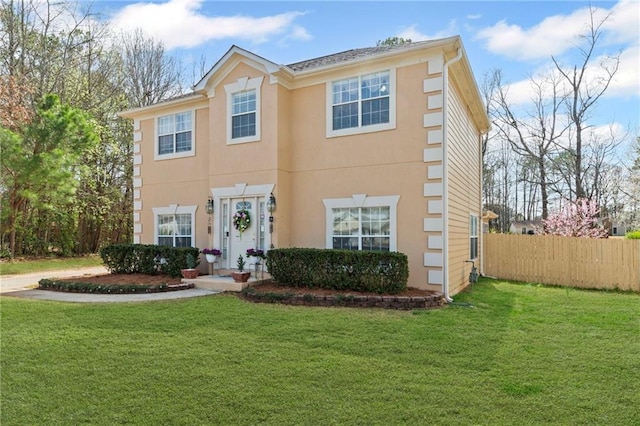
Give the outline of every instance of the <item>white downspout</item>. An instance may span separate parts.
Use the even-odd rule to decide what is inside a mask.
[[[449,210],[448,201],[448,83],[449,77],[448,72],[449,66],[462,59],[462,49],[458,47],[456,56],[443,64],[443,140],[442,144],[443,154],[443,233],[443,291],[444,297],[447,302],[452,302],[449,292],[448,274],[449,268],[449,259],[448,254],[449,250],[448,229]]]

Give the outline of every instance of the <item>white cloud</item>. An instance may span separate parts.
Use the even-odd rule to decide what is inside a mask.
[[[638,77],[640,74],[640,46],[633,46],[621,52],[619,68],[609,86],[604,93],[603,98],[609,98],[614,97],[623,98],[640,96],[640,81]],[[508,100],[514,105],[521,105],[530,104],[537,96],[529,78],[506,85],[508,92]],[[609,58],[603,56],[594,59],[590,67],[585,74],[583,87],[589,86],[594,87],[600,79],[607,79],[605,71],[600,65],[600,63],[609,61]],[[536,81],[541,81],[543,77],[550,75],[557,72],[554,68],[547,68],[554,65],[548,63],[547,67],[538,68],[530,77]],[[558,87],[562,90],[570,90],[564,81]]]
[[[449,37],[458,34],[458,27],[455,19],[450,21],[447,28],[443,30],[437,32],[433,34],[428,35],[420,32],[415,24],[405,28],[398,33],[397,36],[406,39],[410,39],[415,42],[416,41],[430,40],[435,39],[439,39]]]
[[[139,28],[148,35],[162,41],[168,49],[194,47],[211,40],[229,38],[235,38],[249,41],[255,44],[263,43],[276,36],[285,37],[289,39],[307,40],[311,37],[304,27],[294,24],[294,20],[305,13],[296,11],[283,13],[271,16],[255,17],[241,15],[231,16],[206,16],[200,12],[203,0],[170,0],[164,3],[137,3],[125,6],[111,19],[111,24],[115,29],[130,30]]]
[[[502,55],[513,59],[526,61],[549,57],[551,55],[558,55],[575,46],[581,33],[585,30],[590,18],[590,12],[588,7],[578,9],[568,15],[557,15],[548,17],[536,25],[529,28],[524,28],[518,25],[510,24],[504,19],[494,25],[478,31],[477,38],[486,41],[486,48],[493,53]],[[594,8],[594,18],[597,23],[610,13],[610,17],[605,23],[602,28],[607,38],[605,41],[621,43],[638,43],[638,28],[640,17],[638,13],[638,3],[633,0],[622,0],[611,9]]]

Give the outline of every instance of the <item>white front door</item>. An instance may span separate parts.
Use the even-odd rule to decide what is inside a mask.
[[[256,249],[260,248],[264,249],[264,207],[264,197],[246,197],[244,198],[232,198],[228,200],[228,234],[222,237],[227,237],[228,245],[227,267],[231,269],[237,268],[237,261],[239,256],[242,256],[246,262],[245,268],[248,269],[253,262],[253,258],[246,258],[246,254],[247,250],[252,248]],[[245,220],[240,219],[234,220],[234,217],[248,214],[249,220],[247,225]],[[242,223],[246,223],[246,229],[243,229]]]

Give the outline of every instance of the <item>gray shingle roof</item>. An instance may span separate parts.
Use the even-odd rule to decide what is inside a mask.
[[[290,64],[286,66],[296,72],[337,64],[343,62],[354,60],[359,58],[372,56],[396,50],[405,49],[422,45],[431,44],[438,40],[429,40],[427,41],[415,42],[393,45],[386,45],[371,47],[353,49],[333,54]]]

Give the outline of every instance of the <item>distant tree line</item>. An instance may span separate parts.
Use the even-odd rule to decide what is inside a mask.
[[[140,31],[129,34],[112,34],[90,10],[82,10],[77,3],[28,0],[5,0],[0,5],[0,160],[1,217],[0,249],[3,255],[44,255],[48,254],[75,255],[95,252],[104,244],[130,242],[132,235],[132,125],[116,115],[118,111],[147,105],[181,93],[182,72],[178,63],[167,55],[162,44],[144,36]]]

